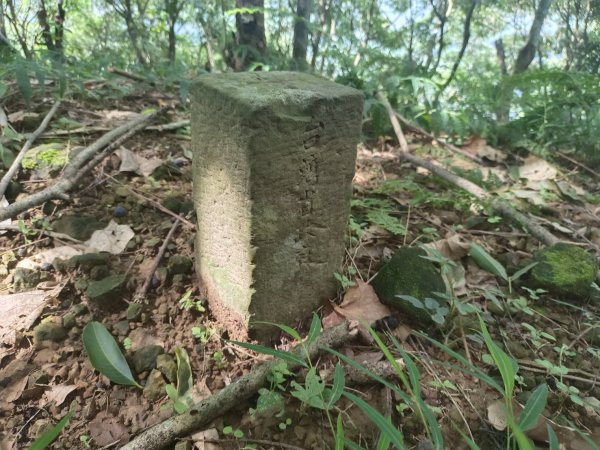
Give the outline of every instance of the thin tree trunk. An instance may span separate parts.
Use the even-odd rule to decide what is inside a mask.
[[[173,22],[169,24],[168,39],[168,59],[170,63],[174,63],[176,58],[176,44],[175,23]]]
[[[319,17],[320,25],[318,30],[316,34],[312,38],[312,49],[311,62],[310,64],[312,69],[315,70],[317,58],[319,54],[320,46],[323,36],[327,28],[327,0],[319,0]]]
[[[500,73],[502,77],[508,75],[508,71],[506,62],[506,58],[505,51],[502,39],[499,39],[494,42],[496,50],[496,55],[500,68]]]
[[[294,26],[293,47],[293,58],[296,64],[296,68],[300,70],[305,70],[307,67],[307,52],[310,17],[312,8],[312,0],[297,0],[297,6]]]
[[[364,49],[366,48],[371,37],[372,25],[373,18],[375,6],[375,0],[371,0],[371,1],[367,16],[367,21],[365,34],[363,42],[360,45],[357,53],[353,62],[354,67],[358,66],[362,58]]]
[[[549,10],[552,0],[540,0],[540,1],[537,7],[532,25],[530,29],[528,40],[518,53],[517,59],[513,68],[513,74],[518,74],[524,72],[529,66],[533,60],[536,52],[538,48],[542,27]]]
[[[452,68],[449,76],[443,85],[438,92],[436,96],[436,102],[439,97],[452,81],[461,62],[468,45],[470,38],[470,31],[471,23],[474,11],[478,3],[478,0],[472,0],[470,7],[466,15],[463,32],[463,39],[460,51],[456,60]]]
[[[25,37],[20,31],[18,25],[18,16],[15,10],[14,0],[7,0],[7,2],[11,16],[10,15],[9,21],[13,29],[15,35],[25,58],[29,60],[32,59],[33,55],[31,51],[28,47]]]

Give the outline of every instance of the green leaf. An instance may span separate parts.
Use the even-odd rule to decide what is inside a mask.
[[[72,411],[69,411],[53,428],[47,431],[41,436],[33,442],[29,449],[30,450],[43,450],[55,440],[60,434],[63,429],[68,423],[73,413]]]
[[[32,89],[27,70],[24,64],[19,63],[15,65],[14,72],[18,87],[21,94],[27,106],[29,107],[31,99],[32,93]]]
[[[191,395],[191,391],[193,384],[192,375],[192,371],[188,355],[185,349],[177,347],[175,351],[176,352],[177,366],[177,394],[178,398],[184,398],[189,395]]]
[[[403,450],[406,448],[403,441],[403,437],[399,430],[391,424],[391,422],[366,402],[353,394],[346,391],[342,394],[360,408],[361,410],[377,427],[382,434],[386,435],[387,439],[399,450]]]
[[[534,262],[522,268],[516,272],[510,277],[513,281],[518,279],[529,271],[538,264],[538,262]]]
[[[325,388],[325,386],[321,378],[317,375],[315,367],[311,367],[306,375],[304,386],[301,385],[295,381],[291,381],[291,385],[295,390],[291,392],[292,395],[310,406],[320,409],[326,409],[326,406],[323,400],[323,395]]]
[[[260,353],[273,356],[275,357],[300,366],[307,367],[307,363],[300,358],[288,352],[282,351],[259,345],[236,341],[229,341],[234,344],[247,349]]]
[[[337,419],[335,439],[335,450],[344,450],[344,445],[345,441],[343,424],[342,413],[339,413]]]
[[[526,404],[519,418],[519,425],[523,432],[531,430],[537,424],[537,419],[546,406],[548,397],[548,386],[544,383],[537,387],[533,392]]]
[[[313,312],[312,320],[309,332],[306,341],[306,346],[310,346],[320,334],[321,332],[321,322],[318,316],[314,313]]]
[[[500,262],[499,262],[488,253],[480,246],[474,243],[470,247],[470,255],[480,268],[496,276],[498,276],[507,281],[508,281],[508,276],[506,270]]]
[[[186,412],[187,411],[189,407],[187,403],[183,400],[179,398],[175,400],[173,406],[175,410],[178,414],[182,414]]]
[[[172,401],[176,401],[178,398],[177,389],[171,384],[167,384],[165,387],[166,392],[168,396]]]
[[[338,363],[335,368],[333,383],[329,399],[326,406],[328,409],[332,408],[334,404],[338,401],[342,394],[345,387],[345,377],[343,367]]]
[[[560,445],[556,434],[552,428],[548,423],[547,426],[547,430],[549,446],[549,450],[560,450]]]
[[[130,385],[141,387],[134,379],[130,369],[117,343],[111,335],[101,323],[93,321],[87,324],[83,331],[83,344],[93,367],[112,381],[117,384]]]
[[[501,375],[504,385],[504,396],[511,399],[514,391],[515,379],[518,369],[516,362],[509,357],[492,339],[482,318],[479,316],[480,325],[484,340]]]

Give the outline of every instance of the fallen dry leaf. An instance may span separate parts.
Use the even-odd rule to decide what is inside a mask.
[[[79,387],[75,385],[68,385],[62,384],[60,385],[52,386],[45,394],[47,401],[50,402],[54,401],[56,406],[61,406],[64,402],[69,394],[74,391]]]
[[[531,155],[525,159],[523,165],[519,167],[519,177],[528,181],[552,180],[557,177],[558,171],[553,166],[543,159],[533,155]]]
[[[38,290],[20,293],[5,295],[0,295],[0,343],[10,345],[15,343],[17,332],[28,330],[41,314],[47,301],[51,296],[50,292]]]
[[[366,283],[361,280],[357,280],[357,286],[351,287],[346,291],[343,301],[339,306],[333,305],[334,310],[339,314],[350,320],[364,321],[366,324],[370,325],[379,320],[392,314],[389,308],[381,303],[372,286]]]
[[[164,163],[160,158],[154,158],[148,159],[136,154],[129,150],[123,147],[122,147],[114,153],[122,160],[119,169],[120,172],[132,172],[145,177],[149,176],[159,167]]]
[[[13,402],[19,399],[24,390],[27,385],[28,380],[28,376],[24,376],[19,380],[15,382],[10,383],[7,387],[2,390],[2,395],[4,400],[8,402]]]
[[[216,428],[212,428],[195,433],[191,437],[193,442],[195,446],[198,450],[218,450],[222,447],[215,442],[206,442],[212,440],[218,440],[220,439],[218,431]]]
[[[101,230],[94,231],[94,232],[89,240],[85,242],[86,246],[93,248],[100,252],[104,251],[113,254],[119,254],[124,251],[128,243],[135,234],[133,230],[127,225],[120,225],[111,220],[107,227]]]
[[[80,255],[84,252],[80,249],[72,246],[65,245],[42,251],[36,254],[23,259],[17,263],[17,267],[20,267],[33,270],[46,263],[52,264],[56,258],[63,260],[67,260],[74,256]]]
[[[470,249],[470,243],[463,240],[461,234],[455,234],[451,236],[434,242],[432,242],[424,245],[425,248],[429,247],[437,250],[444,255],[444,256],[453,260],[459,260],[466,256]]]
[[[101,447],[110,445],[123,444],[127,443],[129,440],[129,434],[127,428],[115,417],[105,411],[101,411],[93,420],[89,422],[89,433],[96,446]]]

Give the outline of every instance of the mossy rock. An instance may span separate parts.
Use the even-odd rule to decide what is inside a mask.
[[[434,301],[438,303],[440,308],[447,308],[447,301],[434,293],[446,293],[446,287],[443,279],[434,263],[424,258],[427,254],[424,250],[414,247],[405,247],[398,250],[393,256],[379,271],[372,284],[380,300],[386,304],[402,311],[414,320],[423,323],[433,323],[437,308],[431,308],[425,307],[425,302],[431,307]],[[412,302],[399,296],[408,296],[418,300]],[[417,304],[422,303],[421,307]]]
[[[539,263],[532,269],[531,278],[534,287],[541,288],[556,296],[566,299],[581,300],[588,299],[591,293],[591,286],[595,279],[598,271],[598,263],[596,258],[578,246],[564,243],[559,243],[543,249],[535,254],[535,261]]]
[[[95,301],[100,301],[113,298],[117,294],[118,294],[125,285],[126,281],[126,276],[122,275],[112,275],[101,280],[90,282],[87,288],[86,293],[90,300]]]

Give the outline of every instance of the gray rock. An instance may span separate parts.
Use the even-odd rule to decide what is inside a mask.
[[[162,354],[157,356],[156,363],[156,367],[170,383],[176,384],[177,370],[177,365],[175,359],[170,355],[166,354]]]
[[[34,342],[38,343],[47,340],[57,342],[62,341],[67,335],[66,331],[62,325],[58,323],[51,321],[42,322],[33,329],[33,336]]]
[[[13,282],[14,290],[17,292],[28,290],[35,287],[42,279],[42,273],[38,270],[33,270],[20,267],[15,268]]]
[[[149,345],[139,349],[133,354],[132,359],[132,364],[134,369],[136,373],[140,373],[146,371],[156,368],[157,362],[157,358],[159,355],[164,353],[163,347],[159,345]]]
[[[169,258],[167,266],[168,270],[171,275],[182,274],[186,274],[190,272],[192,268],[193,264],[192,260],[186,256],[178,255],[174,255]]]
[[[90,282],[86,290],[86,293],[89,299],[93,301],[100,301],[110,299],[114,299],[120,292],[126,283],[126,276],[122,275],[112,275],[101,280]]]
[[[129,327],[129,323],[127,320],[123,320],[114,324],[112,328],[113,332],[118,336],[126,336],[129,332],[130,328]]]
[[[143,389],[143,395],[150,401],[156,401],[160,399],[166,395],[165,388],[166,384],[160,371],[153,369],[150,373],[146,381],[146,383]]]
[[[67,215],[52,223],[52,227],[54,231],[68,235],[81,241],[85,241],[90,238],[94,231],[105,228],[106,224],[95,219],[95,218],[76,215]]]
[[[130,303],[128,306],[126,316],[127,320],[132,321],[137,321],[139,318],[142,312],[143,307],[142,304],[138,303]]]
[[[107,253],[84,253],[86,254],[77,255],[70,258],[64,262],[64,268],[70,269],[79,268],[86,272],[88,272],[95,267],[109,264],[110,259],[110,255]]]

